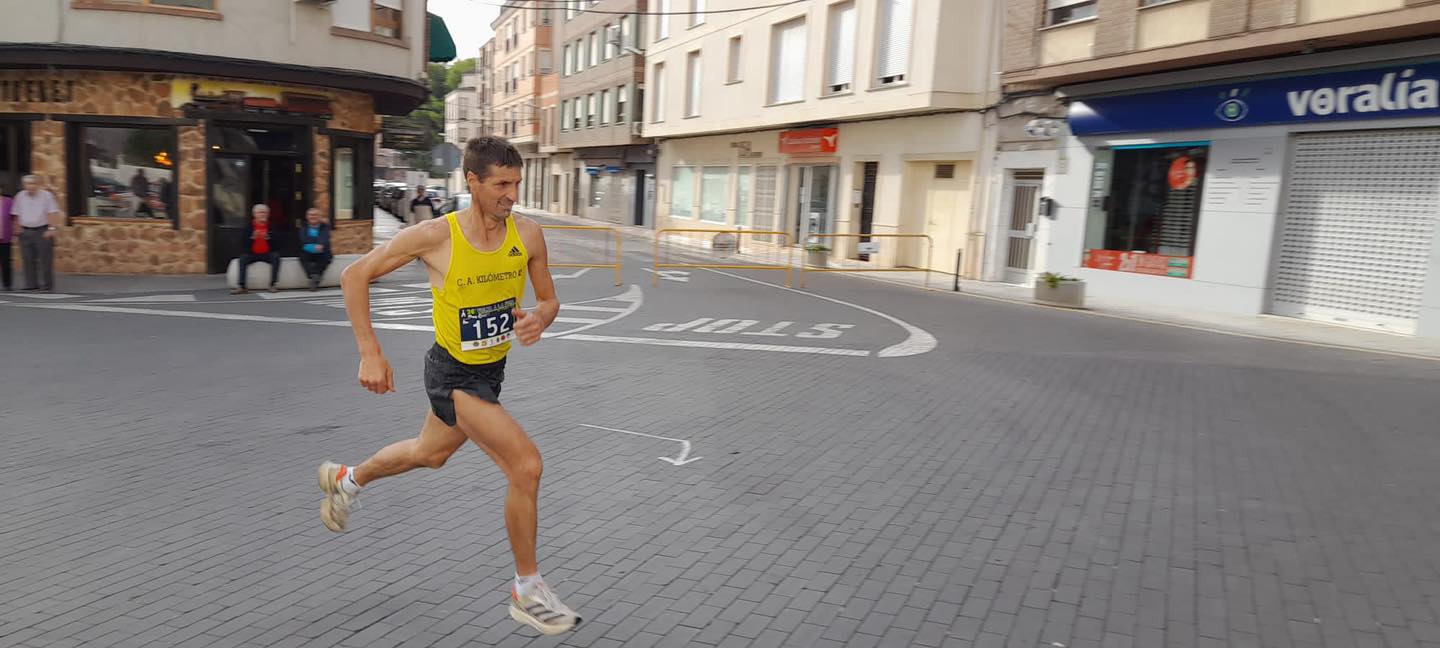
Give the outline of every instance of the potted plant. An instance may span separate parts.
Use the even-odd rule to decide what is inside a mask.
[[[816,242],[806,244],[805,248],[807,255],[806,262],[808,266],[825,268],[828,264],[828,258],[831,248],[823,244]]]
[[[1040,304],[1059,307],[1072,308],[1084,308],[1085,286],[1084,281],[1080,279],[1050,272],[1044,272],[1038,276],[1034,284],[1034,301]]]

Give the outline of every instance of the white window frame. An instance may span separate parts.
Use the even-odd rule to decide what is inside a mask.
[[[686,58],[686,96],[684,117],[689,118],[700,116],[701,90],[703,78],[703,62],[701,58],[701,50],[695,50],[687,53]]]
[[[1044,24],[1046,28],[1096,19],[1098,12],[1098,0],[1046,0],[1046,6]],[[1157,3],[1149,3],[1142,6],[1150,6]]]
[[[619,56],[619,49],[618,44],[619,36],[618,32],[613,31],[618,29],[616,25],[608,23],[604,25],[602,32],[604,43],[604,60],[608,61]],[[612,32],[616,39],[612,41]]]
[[[688,22],[688,28],[694,28],[704,24],[706,21],[706,0],[692,0],[691,11]]]
[[[695,208],[695,200],[697,193],[695,186],[699,177],[696,171],[696,167],[692,165],[674,165],[671,170],[670,185],[670,217],[679,219],[692,220],[696,219]],[[684,205],[685,213],[679,216],[675,211],[675,188],[678,184],[677,177],[679,169],[688,169],[690,184],[689,193],[690,199],[689,204]]]
[[[828,9],[827,26],[826,64],[823,95],[829,95],[846,93],[853,90],[855,53],[857,8],[854,0],[831,4]]]
[[[595,128],[598,115],[597,97],[595,93],[591,93],[586,97],[587,105],[586,128]]]
[[[743,81],[743,35],[736,35],[727,40],[727,65],[726,84],[739,83]]]
[[[599,40],[598,31],[592,31],[588,37],[590,45],[589,60],[589,67],[595,67],[600,64],[601,48]]]
[[[710,165],[700,167],[699,198],[700,209],[698,215],[699,221],[711,224],[726,224],[729,219],[729,208],[733,194],[733,173],[730,166]],[[705,177],[707,171],[723,171],[725,180],[724,186],[719,189],[720,213],[718,220],[706,217],[706,206]]]
[[[629,106],[629,84],[617,86],[615,99],[616,107],[615,115],[617,124],[624,124],[632,120],[632,115],[628,114],[626,110]]]
[[[808,25],[805,15],[772,25],[771,31],[770,72],[770,83],[767,92],[767,105],[776,105],[793,103],[805,100],[805,89],[804,76],[807,59],[806,52],[808,44]],[[799,29],[799,35],[791,45],[794,50],[784,47],[784,36],[792,29]],[[791,86],[783,86],[787,80],[793,80]],[[788,66],[786,62],[786,55],[790,58]]]
[[[653,89],[651,93],[652,103],[651,118],[653,123],[661,123],[665,121],[665,97],[666,89],[665,66],[664,62],[654,63],[652,82]]]
[[[876,30],[875,65],[872,82],[874,87],[883,87],[904,84],[909,75],[909,68],[913,45],[915,0],[880,0],[877,10]],[[896,18],[897,14],[890,11],[897,8],[903,10],[904,22],[900,23]],[[903,55],[895,51],[903,49]]]
[[[655,41],[662,41],[669,37],[671,2],[674,0],[658,0],[657,11],[655,17]]]
[[[572,56],[572,46],[569,44],[565,44],[563,48],[563,55],[564,59],[563,64],[563,70],[564,76],[572,75],[574,72]]]

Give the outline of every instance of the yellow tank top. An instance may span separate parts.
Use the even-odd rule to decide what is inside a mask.
[[[499,247],[489,252],[478,250],[464,237],[456,212],[445,216],[449,226],[451,258],[442,288],[431,287],[433,302],[433,322],[437,343],[447,350],[454,359],[466,364],[489,364],[504,359],[511,346],[515,321],[512,310],[519,307],[525,291],[526,271],[529,255],[517,231],[513,216],[506,217],[506,237]]]

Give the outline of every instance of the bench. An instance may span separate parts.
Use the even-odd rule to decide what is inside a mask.
[[[279,275],[276,287],[280,289],[309,289],[310,282],[298,257],[281,257]],[[362,256],[358,254],[339,254],[334,257],[321,278],[320,287],[339,287],[343,270]],[[251,290],[266,290],[270,285],[271,265],[262,261],[251,263],[247,271],[247,288]],[[238,287],[239,258],[230,260],[226,273],[226,286],[232,289]]]

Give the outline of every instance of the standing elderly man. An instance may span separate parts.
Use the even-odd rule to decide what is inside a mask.
[[[31,174],[22,177],[23,190],[14,198],[11,209],[20,227],[19,238],[27,291],[53,291],[53,257],[54,239],[62,216],[54,194],[40,186],[40,177]]]

